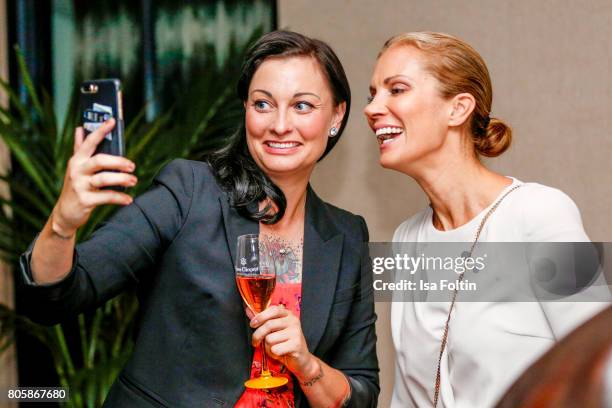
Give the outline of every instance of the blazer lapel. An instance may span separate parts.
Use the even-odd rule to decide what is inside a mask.
[[[334,228],[332,221],[325,208],[323,203],[308,185],[304,233],[302,291],[302,298],[300,316],[303,332],[310,351],[314,353],[326,328],[336,288],[342,251],[343,235]]]
[[[237,245],[237,240],[238,236],[248,234],[259,234],[259,225],[258,223],[240,215],[236,209],[230,205],[228,196],[224,194],[219,197],[220,205],[222,210],[226,241],[228,245],[228,249],[232,259],[232,265],[235,265]]]
[[[259,225],[258,223],[240,215],[236,209],[230,205],[229,197],[223,193],[219,198],[223,219],[226,240],[232,263],[232,273],[235,273],[235,265],[237,246],[237,240],[238,236],[246,234],[259,234]],[[244,316],[244,330],[243,335],[247,344],[250,344],[253,330],[250,327],[250,322],[245,311]],[[250,372],[254,349],[247,360],[248,365],[244,367],[247,378]],[[239,292],[237,285],[235,288],[236,292]]]

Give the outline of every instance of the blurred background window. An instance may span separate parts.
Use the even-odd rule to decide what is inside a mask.
[[[204,69],[212,62],[220,68],[226,63],[231,46],[242,47],[257,30],[270,31],[275,25],[275,5],[273,1],[257,0],[227,1],[194,0],[190,1],[148,0],[126,2],[102,0],[54,0],[52,9],[51,44],[53,96],[57,109],[65,109],[76,84],[84,79],[116,77],[123,81],[125,114],[127,122],[147,103],[146,116],[150,121],[158,113],[169,108],[195,77],[211,74]],[[62,118],[66,111],[57,111],[58,118]]]

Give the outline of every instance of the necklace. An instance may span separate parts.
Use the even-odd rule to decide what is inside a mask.
[[[452,312],[458,292],[458,287],[461,285],[456,285],[453,294],[444,330],[439,353],[436,374],[433,408],[437,407],[439,397],[441,377],[441,362],[448,338],[449,326]],[[463,258],[471,258],[473,252],[479,239],[485,224],[488,219],[499,206],[506,196],[520,187],[520,184],[513,187],[500,197],[484,216],[478,228],[473,242],[469,251],[465,251],[461,254]],[[459,278],[459,283],[463,282],[464,273],[460,273]]]

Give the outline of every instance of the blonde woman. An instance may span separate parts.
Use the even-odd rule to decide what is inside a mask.
[[[365,111],[369,123],[379,142],[381,166],[407,174],[416,181],[428,197],[431,205],[400,225],[394,235],[394,242],[474,242],[476,236],[479,241],[505,242],[588,241],[578,208],[568,196],[559,190],[536,183],[528,183],[490,171],[480,160],[481,156],[496,157],[510,147],[512,130],[501,120],[491,116],[492,88],[488,70],[481,56],[468,44],[450,35],[428,32],[399,34],[387,41],[378,57],[370,85],[370,99]],[[486,407],[492,405],[519,374],[561,336],[594,313],[601,305],[580,304],[547,306],[538,302],[504,303],[399,302],[392,305],[392,334],[397,353],[396,375],[392,404],[394,408],[437,406],[454,407]]]

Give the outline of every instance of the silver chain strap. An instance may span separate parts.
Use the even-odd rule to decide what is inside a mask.
[[[436,408],[438,402],[440,389],[441,375],[441,363],[443,355],[447,342],[449,329],[449,325],[453,308],[455,303],[458,292],[458,287],[461,285],[456,285],[453,294],[450,307],[445,326],[439,353],[436,376],[435,383],[435,387],[433,407]],[[479,239],[481,233],[487,220],[509,194],[520,187],[522,185],[519,184],[510,189],[501,197],[497,201],[484,216],[478,228],[473,242],[469,251],[462,252],[462,256],[465,258],[471,258],[472,254]],[[459,274],[459,284],[463,281],[464,273]]]

